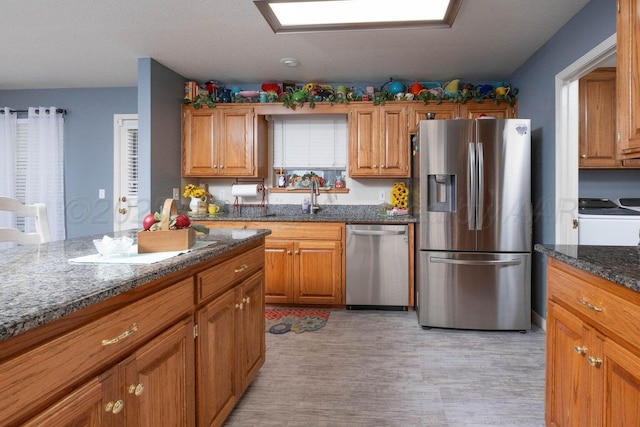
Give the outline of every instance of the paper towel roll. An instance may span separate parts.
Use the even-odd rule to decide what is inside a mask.
[[[232,185],[232,196],[237,197],[237,196],[246,197],[257,197],[260,190],[259,184],[246,184],[242,185]]]

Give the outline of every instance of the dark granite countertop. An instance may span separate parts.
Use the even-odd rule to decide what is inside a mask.
[[[598,246],[576,245],[549,245],[535,244],[535,250],[570,265],[640,293],[640,248],[625,246]]]
[[[3,276],[0,286],[0,342],[8,338],[45,324],[78,310],[136,288],[171,273],[199,263],[269,234],[269,230],[258,230],[252,235],[245,233],[239,234],[233,230],[215,229],[209,235],[199,236],[197,240],[209,240],[217,243],[159,262],[145,265],[129,264],[70,264],[69,259],[97,253],[92,240],[103,236],[91,236],[37,245],[20,246],[1,251],[0,266]],[[135,230],[114,235],[136,235]]]
[[[331,205],[321,206],[321,210],[315,214],[303,214],[299,205],[269,205],[263,208],[253,206],[233,208],[232,206],[226,206],[228,212],[213,215],[207,214],[188,214],[192,219],[203,221],[261,221],[284,222],[327,222],[360,223],[404,224],[416,222],[416,218],[410,215],[388,215],[380,213],[379,207],[374,205]]]

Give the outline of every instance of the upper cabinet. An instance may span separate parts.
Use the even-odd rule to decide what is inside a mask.
[[[376,106],[368,104],[352,107],[349,112],[348,122],[349,126],[349,176],[356,178],[376,177],[380,178],[391,177],[395,178],[404,177],[409,177],[410,142],[408,137],[407,114],[407,107],[399,104],[395,105]]]
[[[590,168],[617,168],[622,166],[622,161],[616,159],[616,150],[615,123],[616,69],[611,67],[604,67],[596,69],[579,80],[579,167],[583,169]]]
[[[618,156],[623,159],[640,158],[640,0],[618,0],[617,27],[617,87],[616,91],[617,97],[617,122]]]
[[[183,142],[182,147],[183,177],[263,177],[267,175],[267,123],[264,116],[257,116],[252,107],[216,108],[207,108],[195,109],[191,106],[183,106]]]
[[[463,119],[474,119],[483,116],[495,117],[499,119],[517,118],[517,104],[515,103],[512,105],[506,102],[501,102],[495,103],[488,101],[479,103],[475,102],[467,102],[459,105],[459,117]]]

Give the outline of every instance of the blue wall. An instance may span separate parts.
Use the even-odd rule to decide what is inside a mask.
[[[65,118],[64,143],[65,192],[66,204],[66,229],[68,238],[108,232],[113,230],[113,129],[113,114],[137,114],[137,88],[128,88],[57,89],[43,90],[8,90],[0,91],[0,106],[6,106],[16,109],[26,109],[31,106],[54,106],[68,110]],[[101,187],[106,190],[106,199],[98,200],[98,191]]]
[[[616,0],[592,0],[515,72],[509,78],[511,84],[519,88],[519,116],[532,119],[532,191],[534,207],[533,239],[534,243],[554,244],[555,240],[555,81],[556,75],[616,32]],[[534,251],[532,279],[532,307],[540,316],[546,317],[545,301],[546,297],[546,263],[543,256]],[[608,180],[607,186],[612,190],[637,176],[637,172],[628,171],[612,174],[608,171],[593,171],[604,175],[616,177]],[[581,192],[587,193],[594,180],[580,182]]]

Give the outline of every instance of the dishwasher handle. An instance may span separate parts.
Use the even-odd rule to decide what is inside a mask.
[[[407,234],[406,230],[390,231],[392,230],[349,230],[347,234],[358,235],[374,236],[393,235],[405,235]]]
[[[461,259],[441,258],[431,256],[433,257],[429,257],[429,261],[435,263],[455,264],[464,265],[504,265],[508,266],[513,265],[517,265],[521,264],[521,259],[495,260],[465,260]]]

